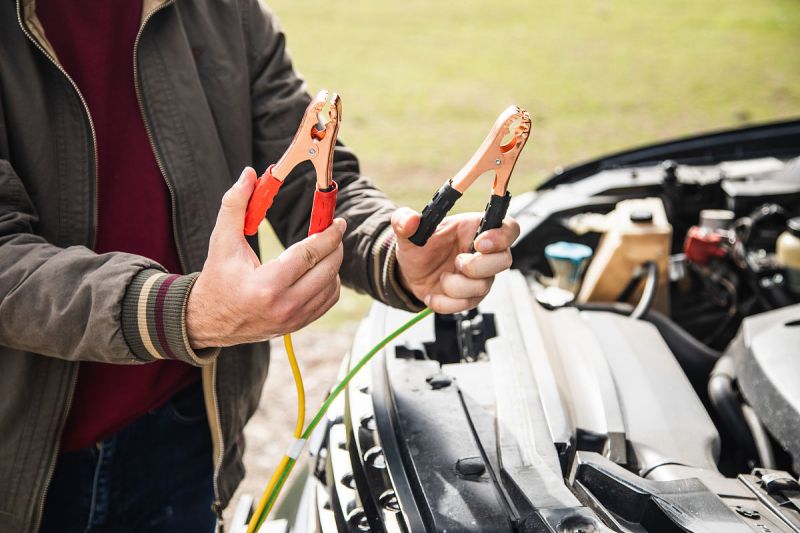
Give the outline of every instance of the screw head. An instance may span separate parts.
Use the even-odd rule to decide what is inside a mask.
[[[486,467],[481,457],[467,457],[456,460],[456,471],[461,475],[467,477],[479,477],[486,471]]]
[[[341,484],[348,488],[353,489],[355,489],[355,482],[354,477],[352,473],[345,473],[340,480]]]
[[[558,531],[561,533],[598,533],[599,529],[597,523],[595,523],[593,519],[582,515],[571,515],[566,517],[565,517],[559,525]]]
[[[374,446],[365,452],[363,458],[365,463],[370,466],[376,469],[386,469],[386,461],[381,446]]]
[[[372,414],[367,414],[360,419],[360,423],[361,427],[369,431],[376,431],[376,423]]]
[[[316,150],[314,148],[310,148],[308,151],[309,155],[313,156],[316,155]]]
[[[450,386],[452,382],[452,378],[444,374],[439,373],[428,377],[427,376],[426,381],[432,389],[436,390],[444,388]]]
[[[760,519],[760,514],[757,510],[741,506],[735,506],[734,509],[737,513],[745,517],[753,519]]]
[[[348,523],[358,531],[369,531],[370,529],[368,520],[362,508],[355,508],[349,513],[346,518]]]
[[[400,510],[399,502],[396,495],[394,491],[389,489],[379,496],[379,501],[383,508],[388,511],[393,512],[399,512]]]
[[[495,161],[495,163],[498,167],[501,163],[501,160],[502,159],[498,158]]]

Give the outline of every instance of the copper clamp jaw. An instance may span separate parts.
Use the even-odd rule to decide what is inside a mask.
[[[509,181],[517,160],[529,137],[531,128],[531,117],[527,111],[517,106],[509,106],[498,118],[483,143],[468,162],[450,181],[452,187],[463,194],[483,173],[493,169],[495,175],[491,193],[500,196],[505,195]]]
[[[324,190],[330,187],[332,183],[332,168],[334,149],[341,120],[342,110],[341,97],[336,93],[329,94],[327,90],[321,90],[307,107],[300,125],[294,138],[285,152],[275,165],[271,167],[271,174],[280,181],[284,181],[290,172],[299,164],[306,160],[311,161],[316,171],[318,190]],[[328,105],[327,111],[323,112]]]
[[[311,161],[316,173],[316,190],[309,234],[324,230],[333,221],[333,213],[338,189],[333,178],[333,156],[342,115],[342,103],[338,94],[321,90],[308,105],[294,138],[279,160],[268,168],[258,180],[247,207],[244,229],[245,235],[254,235],[283,183],[293,169],[303,161]]]
[[[498,118],[483,143],[464,167],[441,187],[423,210],[419,228],[409,240],[419,246],[424,246],[439,224],[461,196],[481,175],[490,170],[494,172],[490,201],[487,205],[476,236],[489,229],[500,227],[507,211],[511,196],[508,190],[508,184],[517,160],[529,137],[532,125],[531,117],[527,111],[517,106],[509,106]]]

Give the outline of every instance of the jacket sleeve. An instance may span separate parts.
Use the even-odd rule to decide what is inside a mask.
[[[23,183],[8,160],[0,159],[0,344],[11,348],[65,359],[127,364],[141,363],[170,357],[199,365],[215,357],[216,352],[195,353],[189,345],[185,330],[185,303],[195,276],[168,275],[160,265],[143,257],[122,253],[97,254],[83,246],[59,247],[33,232],[38,220],[34,205]]]
[[[345,253],[340,275],[346,285],[390,305],[411,310],[421,309],[422,305],[400,285],[397,275],[396,246],[389,219],[396,206],[369,180],[361,176],[357,157],[341,143],[337,143],[334,155],[333,175],[339,187],[336,216],[346,219],[347,229],[343,242]],[[248,0],[244,23],[247,30],[252,101],[253,163],[261,171],[277,161],[293,139],[297,127],[310,100],[304,82],[295,71],[286,49],[286,39],[274,15],[257,0]],[[267,217],[283,244],[288,245],[306,237],[316,180],[312,164],[304,163],[292,172],[281,189]]]

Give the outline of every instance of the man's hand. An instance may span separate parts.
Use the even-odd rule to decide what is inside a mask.
[[[340,283],[338,273],[343,257],[342,236],[345,230],[345,222],[337,218],[331,227],[291,246],[277,258],[262,264],[243,236],[245,210],[256,181],[256,172],[248,166],[233,187],[224,195],[215,227],[211,236],[207,260],[190,293],[187,305],[187,329],[191,346],[196,349],[224,346],[264,340],[300,329],[323,315],[339,299]]]
[[[510,246],[520,234],[518,223],[509,217],[504,220],[502,227],[484,232],[475,240],[476,253],[468,253],[480,221],[482,213],[470,213],[451,216],[444,219],[424,247],[419,247],[407,240],[415,233],[420,221],[420,215],[409,208],[400,208],[392,215],[392,224],[398,243],[397,255],[400,279],[406,288],[433,310],[440,313],[453,313],[474,308],[490,290],[495,275],[511,266]]]

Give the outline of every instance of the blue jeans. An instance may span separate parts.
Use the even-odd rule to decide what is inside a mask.
[[[185,532],[212,533],[215,527],[215,517],[211,509],[213,498],[213,470],[212,447],[200,383],[197,383],[178,393],[164,406],[143,416],[122,430],[95,446],[61,454],[48,490],[40,533],[180,533]]]

